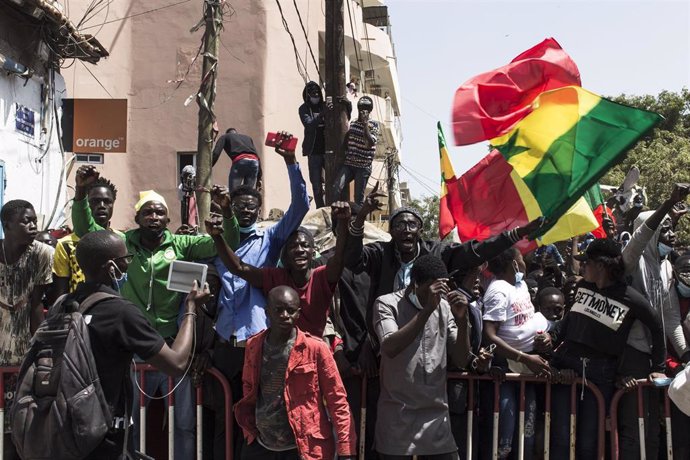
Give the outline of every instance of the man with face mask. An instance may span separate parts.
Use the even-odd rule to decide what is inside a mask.
[[[112,410],[115,421],[113,429],[108,432],[105,438],[86,459],[91,460],[112,460],[121,458],[126,430],[132,430],[129,421],[123,420],[136,399],[132,393],[131,376],[131,361],[135,354],[168,375],[179,376],[184,373],[192,350],[194,330],[198,306],[209,296],[208,284],[203,289],[195,284],[186,298],[179,331],[174,341],[168,344],[145,318],[140,309],[131,302],[119,296],[112,288],[112,282],[118,273],[127,272],[129,264],[134,258],[121,238],[110,231],[96,231],[85,235],[77,248],[77,259],[84,272],[85,280],[64,300],[80,303],[96,292],[110,294],[114,297],[96,303],[86,313],[85,319],[88,324],[89,334],[94,360],[105,398]],[[132,445],[128,443],[128,451],[132,453]]]
[[[170,265],[174,260],[193,261],[214,257],[216,253],[215,245],[211,236],[174,235],[167,228],[169,223],[168,208],[164,198],[153,191],[140,192],[140,199],[135,205],[135,221],[139,226],[123,234],[126,245],[133,258],[126,271],[113,267],[112,278],[113,287],[125,298],[139,307],[148,321],[170,344],[178,332],[178,317],[180,301],[180,293],[166,289]],[[177,458],[192,458],[194,450],[194,413],[188,377],[176,392],[176,444],[175,449]],[[76,175],[75,200],[72,209],[72,217],[75,233],[79,236],[103,229],[95,220],[86,199],[86,189],[99,178],[99,174],[93,166],[85,165],[79,168]],[[237,220],[233,214],[227,192],[220,187],[215,187],[212,191],[213,198],[223,209],[224,238],[231,247],[237,247],[239,236]],[[153,394],[159,386],[166,392],[168,377],[161,373],[147,373],[146,393]],[[134,412],[135,419],[140,414],[138,410]]]
[[[488,268],[495,277],[489,285],[484,295],[483,334],[486,342],[496,345],[496,358],[492,364],[501,367],[507,372],[525,373],[546,377],[550,377],[550,369],[548,363],[534,351],[534,343],[538,331],[546,330],[548,326],[546,318],[540,313],[536,313],[526,284],[523,279],[526,268],[521,254],[517,248],[510,248],[488,261]],[[501,410],[498,431],[498,458],[507,458],[515,450],[513,442],[517,419],[520,385],[515,382],[505,382],[500,389],[500,404]],[[536,420],[535,388],[527,384],[525,391],[525,426],[534,427]],[[532,458],[535,445],[535,433],[533,428],[525,431],[524,448],[525,458]]]
[[[675,235],[669,214],[676,203],[684,201],[690,190],[688,184],[675,184],[670,196],[657,210],[640,213],[635,222],[635,230],[623,253],[626,275],[632,277],[632,286],[644,295],[662,318],[666,336],[675,351],[684,363],[690,361],[690,349],[683,333],[678,305],[671,293],[673,287],[671,262],[667,259],[675,243]],[[644,378],[649,374],[651,366],[651,334],[638,320],[633,325],[629,335],[625,352],[620,363],[619,374],[627,377],[622,385],[634,379]],[[619,408],[619,430],[621,458],[639,458],[639,430],[637,420],[637,397],[633,393],[622,398]],[[658,421],[658,391],[644,391],[649,397],[645,399],[645,410],[648,417],[645,424],[647,459],[657,459],[659,425]]]
[[[309,178],[311,183],[316,207],[320,208],[325,206],[324,198],[323,179],[325,164],[325,116],[327,110],[332,110],[333,106],[332,102],[328,104],[324,102],[322,90],[317,82],[311,81],[306,84],[302,95],[304,102],[297,110],[304,128],[304,138],[302,144],[303,155],[308,157]]]
[[[414,455],[433,460],[450,460],[458,458],[457,447],[451,432],[446,389],[448,360],[460,369],[468,365],[470,354],[470,326],[467,297],[458,291],[451,291],[448,285],[448,273],[444,262],[436,256],[428,254],[416,259],[411,270],[411,284],[406,288],[378,298],[375,302],[373,320],[376,333],[381,345],[381,394],[378,404],[378,418],[376,424],[376,449],[383,460],[411,460]]]
[[[275,286],[289,286],[299,294],[301,314],[296,324],[300,329],[317,337],[323,336],[329,309],[334,292],[343,269],[343,256],[347,240],[346,231],[351,213],[348,202],[336,202],[331,205],[341,233],[337,241],[335,253],[326,264],[312,269],[315,249],[314,238],[306,228],[301,227],[291,234],[284,247],[281,259],[283,267],[270,267],[258,268],[243,261],[231,250],[220,236],[221,225],[215,214],[206,223],[207,232],[213,236],[217,245],[219,257],[231,273],[245,280],[254,287],[262,290],[266,296]]]
[[[333,187],[334,198],[339,199],[346,186],[354,179],[355,184],[354,201],[358,204],[363,204],[364,194],[371,171],[372,164],[376,150],[376,145],[380,130],[379,122],[370,119],[370,115],[373,108],[373,101],[369,96],[364,96],[359,99],[357,106],[359,114],[357,120],[350,123],[350,128],[346,134],[344,142],[346,151],[344,162],[337,175]]]

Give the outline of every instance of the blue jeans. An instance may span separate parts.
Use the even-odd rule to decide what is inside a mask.
[[[195,455],[196,416],[192,385],[190,377],[186,377],[174,392],[175,402],[175,411],[174,432],[175,442],[174,451],[175,459],[193,459]],[[168,386],[168,376],[161,372],[146,372],[144,390],[149,395],[154,395],[158,389],[162,394],[166,394],[171,390]],[[135,385],[134,406],[132,412],[134,421],[133,434],[135,448],[139,451],[139,424],[140,420],[139,407],[139,391]],[[138,383],[139,373],[134,373]],[[175,378],[174,385],[181,379]],[[146,404],[148,405],[148,398]]]
[[[321,208],[325,206],[324,197],[324,180],[323,178],[325,166],[325,154],[313,154],[308,155],[308,159],[309,179],[311,183],[316,207]]]
[[[576,413],[577,420],[576,435],[576,454],[578,459],[590,459],[597,458],[598,434],[598,419],[599,415],[597,402],[591,391],[585,389],[583,398],[578,394]],[[571,394],[571,385],[552,385],[551,436],[550,446],[552,458],[568,458],[569,454]],[[604,397],[605,407],[607,413],[615,388],[615,379],[617,364],[616,359],[588,359],[586,366],[586,379],[596,385]],[[551,364],[558,369],[573,369],[581,378],[583,365],[580,357],[564,354],[554,357]]]
[[[242,185],[248,186],[252,188],[256,187],[259,170],[259,161],[251,159],[242,159],[237,161],[233,161],[229,174],[229,189],[232,191]]]
[[[519,431],[520,382],[504,382],[500,385],[499,394],[498,459],[517,458],[518,449]],[[478,386],[479,394],[480,416],[478,421],[479,427],[479,440],[477,449],[482,460],[492,458],[494,394],[494,382],[481,382]],[[534,385],[526,384],[525,388],[524,459],[534,458],[535,454],[537,405]],[[500,362],[501,358],[497,358]]]
[[[342,193],[346,186],[354,179],[355,183],[355,189],[354,198],[356,203],[360,205],[363,204],[364,198],[364,194],[367,183],[372,171],[368,168],[359,168],[347,165],[343,165],[340,169],[336,177],[333,190],[335,199],[340,199]]]

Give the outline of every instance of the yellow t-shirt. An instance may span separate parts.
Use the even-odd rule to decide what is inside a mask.
[[[53,272],[56,277],[69,278],[69,291],[73,292],[79,283],[84,281],[84,276],[77,262],[76,255],[76,246],[80,238],[74,233],[59,239],[54,253],[53,266]]]

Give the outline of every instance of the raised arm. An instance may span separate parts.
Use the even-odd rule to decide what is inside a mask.
[[[217,251],[219,257],[230,273],[240,277],[256,288],[263,288],[263,278],[261,269],[245,263],[241,260],[227,244],[222,236],[223,228],[223,219],[221,215],[213,213],[205,222],[206,229],[207,233],[211,236],[215,244]]]
[[[291,203],[284,215],[276,225],[268,229],[266,233],[271,242],[271,249],[272,253],[268,259],[277,260],[282,247],[291,233],[295,231],[299,226],[309,209],[309,197],[307,191],[306,184],[299,166],[297,162],[294,150],[285,150],[280,146],[293,136],[289,134],[281,132],[281,139],[276,145],[275,151],[283,157],[287,168],[291,195]]]
[[[684,201],[688,195],[690,189],[687,184],[675,184],[673,189],[668,199],[663,202],[646,221],[635,230],[629,242],[623,250],[623,259],[626,275],[630,275],[638,269],[638,262],[648,243],[654,235],[664,218],[672,209],[676,203]]]
[[[385,197],[386,195],[378,191],[379,183],[377,182],[371,192],[365,199],[363,204],[355,219],[351,222],[348,228],[349,235],[347,244],[344,254],[344,263],[347,268],[355,273],[368,272],[372,265],[376,265],[373,260],[378,260],[378,252],[369,248],[365,248],[363,244],[364,228],[364,224],[368,215],[375,210],[379,210],[383,207],[379,199]]]
[[[87,190],[88,186],[99,178],[99,172],[91,165],[83,165],[79,167],[75,176],[75,194],[72,209],[72,218],[74,231],[77,236],[81,237],[90,232],[95,231],[103,230],[103,228],[95,222],[88,204],[87,195]]]
[[[328,261],[326,265],[326,275],[329,283],[334,284],[339,281],[344,267],[344,258],[345,250],[348,239],[348,231],[347,227],[349,223],[351,215],[351,210],[348,202],[336,202],[332,204],[332,217],[338,221],[336,232],[337,239],[334,254]]]
[[[522,239],[531,235],[543,225],[543,220],[541,217],[522,227],[517,227],[481,242],[474,240],[465,243],[453,245],[450,250],[449,270],[463,270],[477,266],[495,257]]]

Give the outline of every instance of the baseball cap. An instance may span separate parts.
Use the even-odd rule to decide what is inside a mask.
[[[602,257],[612,258],[620,256],[622,253],[620,244],[611,239],[606,238],[604,239],[595,239],[590,243],[584,253],[579,254],[573,257],[577,260],[582,261],[596,259]]]

